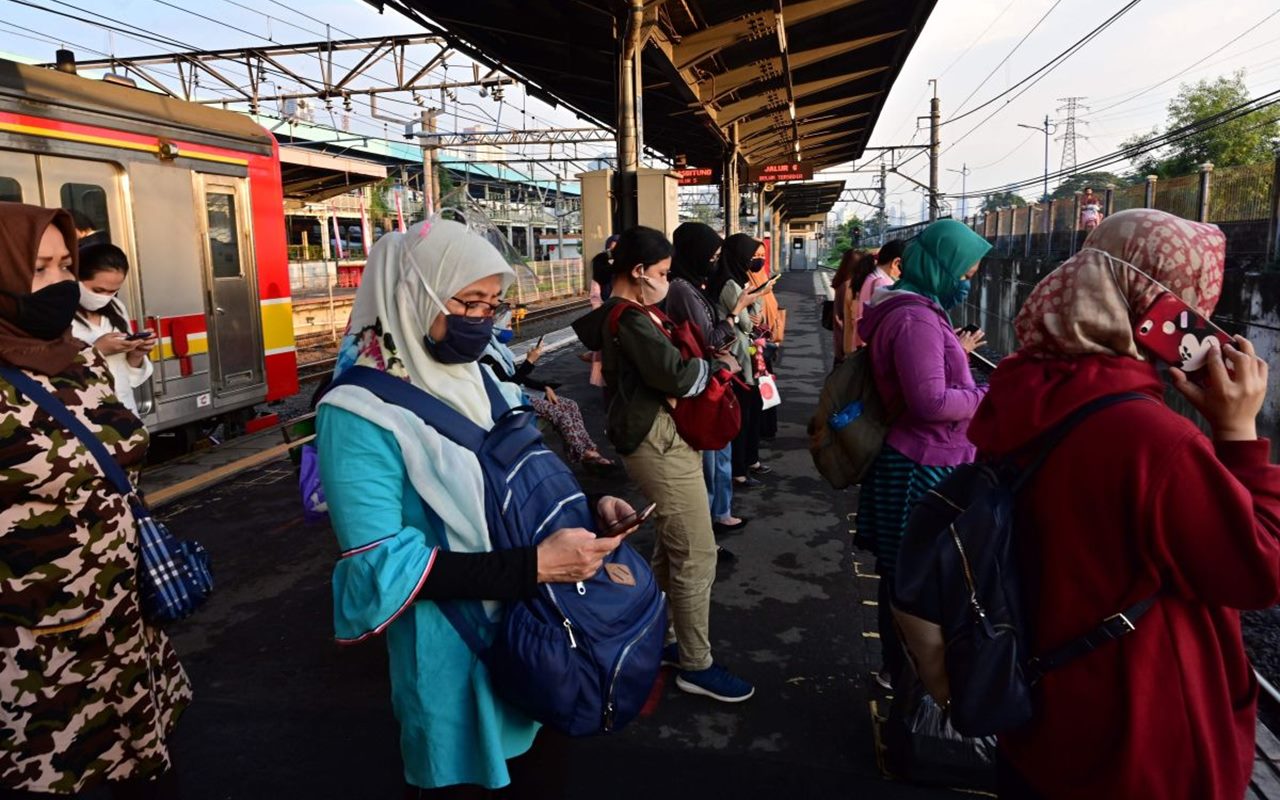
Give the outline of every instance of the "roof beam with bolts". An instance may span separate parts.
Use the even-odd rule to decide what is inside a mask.
[[[126,58],[118,57],[77,62],[77,67],[83,69],[127,69],[153,87],[179,99],[205,104],[247,103],[255,114],[262,103],[299,99],[348,99],[355,96],[375,96],[380,94],[478,87],[490,88],[515,84],[516,80],[491,70],[482,77],[477,71],[471,80],[423,83],[429,72],[443,63],[451,51],[445,39],[432,35],[414,35],[319,41],[258,47],[168,53]],[[353,87],[353,83],[375,66],[390,60],[397,79],[382,86]],[[263,94],[261,89],[268,69],[303,88],[299,91]],[[201,73],[230,89],[237,97],[196,97]],[[364,54],[353,67],[341,69],[336,77],[331,56],[340,52],[359,52]],[[177,90],[147,68],[162,65],[176,65],[179,77]],[[420,68],[409,62],[408,53],[411,47],[438,47]],[[285,58],[304,57],[309,68],[319,61],[321,77],[317,79],[290,65]],[[247,84],[241,85],[229,75],[232,67],[247,71]],[[409,66],[417,69],[406,79]]]

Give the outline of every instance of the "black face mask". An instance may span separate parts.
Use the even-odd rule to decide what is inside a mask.
[[[80,301],[79,283],[74,280],[66,280],[45,287],[35,292],[21,295],[0,290],[17,302],[17,315],[12,321],[25,332],[38,339],[50,341],[60,338],[70,327]]]
[[[437,343],[428,336],[424,336],[424,345],[428,352],[439,362],[445,364],[457,364],[475,362],[480,358],[489,344],[494,326],[494,317],[472,318],[458,315],[448,314],[446,318],[447,327],[445,336]]]
[[[765,259],[761,257],[751,259],[749,267],[750,272],[755,273],[761,271],[765,264]]]

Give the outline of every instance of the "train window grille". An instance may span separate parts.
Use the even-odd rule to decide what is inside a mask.
[[[0,201],[21,203],[23,200],[21,185],[15,179],[8,177],[0,176]]]

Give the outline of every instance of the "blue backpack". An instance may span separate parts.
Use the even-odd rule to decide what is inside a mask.
[[[911,512],[898,558],[891,603],[927,687],[937,651],[943,649],[951,724],[965,736],[989,736],[1014,730],[1033,719],[1033,687],[1045,674],[1135,630],[1136,621],[1154,604],[1156,596],[1148,597],[1110,616],[1079,637],[1034,656],[1030,655],[1029,611],[1023,600],[1035,589],[1017,569],[1015,516],[1017,495],[1064,437],[1088,416],[1119,403],[1150,398],[1134,392],[1101,397],[1083,406],[1040,437],[1021,454],[1032,456],[1025,467],[1016,458],[962,465],[925,495]]]
[[[571,736],[612,732],[635,718],[645,703],[658,673],[666,626],[665,600],[647,563],[624,542],[607,559],[603,568],[591,579],[573,584],[540,584],[534,598],[508,603],[496,629],[483,618],[476,601],[450,601],[437,603],[458,634],[486,665],[497,694],[537,720]],[[495,550],[536,545],[560,528],[595,528],[594,514],[576,478],[562,460],[545,446],[532,409],[522,406],[511,409],[486,371],[482,370],[496,420],[488,432],[427,393],[398,378],[368,367],[352,366],[332,384],[362,387],[386,402],[410,410],[442,436],[476,454],[484,476],[486,523]]]

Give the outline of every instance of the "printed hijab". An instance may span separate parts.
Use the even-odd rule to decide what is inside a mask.
[[[441,304],[470,284],[485,277],[500,275],[504,291],[515,278],[513,270],[496,248],[480,234],[453,220],[436,220],[415,224],[405,233],[386,233],[371,249],[362,281],[355,300],[338,372],[353,363],[385,371],[422,388],[480,426],[489,430],[494,422],[479,363],[443,364],[431,356],[422,341],[439,313],[447,313]]]
[[[71,216],[64,210],[0,201],[0,290],[16,295],[30,294],[35,273],[34,266],[44,232],[52,224],[60,230],[71,254],[73,274],[78,275],[77,236]],[[16,325],[17,303],[10,295],[0,293],[0,362],[45,375],[57,375],[70,366],[84,345],[73,337],[70,326],[60,338],[48,341],[33,337]]]
[[[726,239],[722,248],[718,269],[711,282],[709,289],[710,296],[718,299],[723,288],[731,279],[744,289],[749,284],[750,266],[756,250],[761,246],[761,242],[744,233],[736,233]]]
[[[676,228],[672,236],[673,252],[671,272],[674,277],[682,278],[700,289],[706,284],[712,273],[716,262],[712,260],[724,241],[720,235],[708,225],[698,222],[685,222]]]
[[[1134,209],[1116,213],[1103,221],[1088,235],[1082,250],[1037,284],[1014,322],[1022,350],[1041,357],[1071,357],[1090,354],[1116,355],[1143,358],[1132,334],[1137,317],[1148,309],[1163,290],[1142,275],[1114,259],[1131,264],[1164,285],[1207,318],[1221,295],[1225,257],[1225,236],[1216,226],[1186,220],[1158,210]]]
[[[901,280],[892,288],[919,294],[945,306],[947,299],[954,298],[964,275],[992,249],[992,245],[964,224],[956,220],[945,219],[932,223],[917,237],[908,242],[904,250]]]

